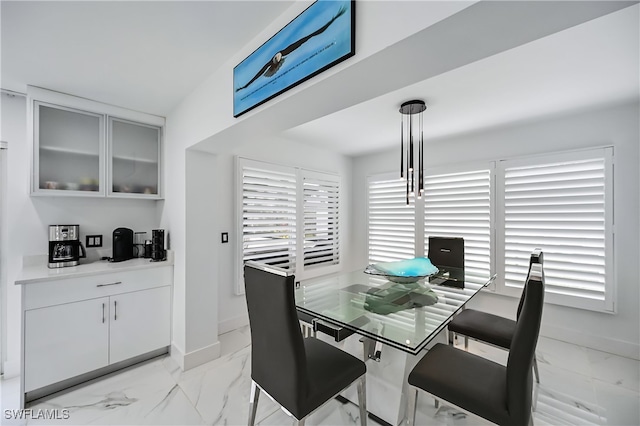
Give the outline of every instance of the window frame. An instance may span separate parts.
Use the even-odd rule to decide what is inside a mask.
[[[617,286],[615,275],[615,257],[614,246],[615,238],[614,215],[614,193],[615,189],[613,179],[614,157],[614,150],[611,146],[550,153],[499,160],[497,166],[497,188],[496,195],[500,198],[495,200],[497,230],[497,241],[501,242],[496,247],[496,258],[500,260],[498,267],[498,277],[496,281],[496,293],[520,298],[521,288],[506,285],[505,275],[506,261],[505,255],[506,251],[505,236],[506,232],[505,211],[505,172],[507,168],[514,167],[531,166],[551,164],[567,161],[577,161],[589,159],[602,158],[604,162],[604,237],[605,241],[604,254],[605,265],[604,284],[604,301],[598,301],[578,296],[564,295],[545,291],[545,301],[551,304],[607,313],[615,313]]]
[[[510,167],[521,165],[539,165],[592,158],[604,158],[604,208],[605,268],[604,301],[593,300],[585,297],[550,293],[546,291],[545,298],[546,303],[586,310],[612,314],[616,313],[617,283],[615,273],[615,233],[614,212],[615,188],[614,181],[615,151],[613,146],[601,146],[565,151],[508,157],[491,161],[439,166],[426,168],[425,175],[431,176],[445,174],[461,173],[490,168],[490,220],[491,274],[497,273],[497,279],[487,288],[496,294],[519,298],[523,289],[505,285],[505,208],[504,204],[505,190],[505,166]],[[424,239],[426,239],[424,212],[424,201],[415,204],[414,210],[415,232],[415,256],[425,256]],[[397,173],[374,173],[367,177],[367,236],[366,247],[368,260],[370,249],[370,237],[369,184],[371,180],[396,177],[400,180]]]
[[[277,173],[286,173],[294,176],[295,184],[295,251],[295,260],[292,268],[297,280],[305,279],[340,271],[343,264],[342,246],[343,238],[340,234],[344,228],[343,205],[344,190],[341,176],[334,173],[310,170],[297,167],[277,164],[265,161],[256,160],[240,156],[235,156],[235,210],[234,214],[236,233],[236,248],[235,252],[236,266],[236,273],[234,291],[236,295],[244,295],[244,261],[243,216],[244,207],[243,198],[244,168],[248,167],[260,169]],[[305,177],[335,182],[338,184],[338,232],[337,236],[338,260],[336,264],[304,266],[304,181]]]
[[[490,276],[494,274],[496,269],[496,263],[494,254],[496,241],[495,234],[495,212],[494,208],[495,188],[495,178],[496,170],[494,161],[482,161],[457,164],[448,166],[427,167],[425,171],[425,182],[429,177],[450,174],[476,172],[487,170],[489,174],[490,232],[489,230],[490,248]],[[425,198],[413,201],[414,209],[413,219],[414,223],[414,257],[426,256],[425,248],[427,239],[425,217]],[[372,262],[370,257],[371,247],[371,230],[369,225],[371,220],[370,201],[370,183],[397,179],[399,183],[402,179],[399,177],[397,172],[386,172],[373,174],[367,176],[367,237],[366,245],[367,249],[367,258],[368,262]],[[493,291],[495,290],[495,284],[492,282],[488,288]]]

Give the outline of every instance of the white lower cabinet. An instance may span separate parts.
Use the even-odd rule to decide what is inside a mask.
[[[161,287],[153,289],[118,295],[110,297],[110,333],[109,360],[111,364],[169,345],[170,339],[170,287]]]
[[[123,361],[136,362],[143,355],[152,356],[169,346],[171,341],[171,284],[173,272],[172,266],[154,269],[82,278],[75,278],[27,285],[23,294],[24,346],[24,393],[31,393],[36,398],[48,393],[46,389],[63,388],[98,375],[131,364]]]
[[[30,310],[25,312],[25,391],[29,391],[109,365],[109,332],[108,313],[109,297],[90,300]],[[102,313],[104,308],[104,318]]]

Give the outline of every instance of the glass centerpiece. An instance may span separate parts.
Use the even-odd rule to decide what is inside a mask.
[[[415,257],[417,258],[398,261],[386,262],[382,262],[368,265],[364,272],[368,274],[383,276],[389,280],[396,283],[413,283],[428,276],[432,275],[438,272],[438,268],[434,266],[428,258],[424,257]]]

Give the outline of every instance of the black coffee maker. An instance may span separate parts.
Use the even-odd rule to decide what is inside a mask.
[[[161,261],[166,260],[166,251],[164,247],[164,229],[157,229],[152,231],[152,242],[151,261]]]
[[[116,262],[125,261],[133,258],[134,248],[133,230],[126,228],[118,228],[113,231],[112,241],[113,243],[113,253],[111,261]]]

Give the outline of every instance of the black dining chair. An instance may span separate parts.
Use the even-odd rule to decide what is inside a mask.
[[[438,237],[430,236],[428,239],[428,257],[434,266],[442,268],[452,267],[458,269],[464,269],[464,239],[460,237]]]
[[[464,335],[464,340],[465,350],[468,349],[468,339],[471,338],[504,349],[509,350],[516,327],[516,322],[520,315],[526,292],[524,287],[516,313],[516,321],[489,313],[472,309],[465,309],[453,318],[448,326],[449,334],[449,343],[453,344],[453,334]],[[533,264],[540,264],[543,268],[543,253],[541,249],[537,248],[530,255],[529,272]],[[536,381],[539,384],[539,374],[537,360],[534,353],[533,365]]]
[[[513,334],[511,345],[506,366],[494,362],[487,359],[445,344],[438,343],[420,360],[408,376],[410,391],[407,412],[407,422],[410,426],[415,424],[417,394],[418,388],[430,394],[437,400],[441,400],[500,425],[525,425],[532,424],[532,376],[531,367],[539,333],[544,301],[544,281],[541,264],[533,264],[525,285],[525,295],[519,319]]]
[[[433,276],[439,285],[451,286],[455,287],[464,288],[465,276],[465,260],[464,239],[460,237],[438,237],[430,236],[428,239],[428,257],[434,266],[438,267],[438,273]]]
[[[366,425],[367,416],[366,405],[366,384],[365,379],[366,367],[363,361],[327,343],[315,338],[303,338],[299,323],[294,296],[295,276],[287,270],[254,262],[246,262],[244,267],[245,289],[251,336],[251,373],[252,383],[248,424],[252,426],[255,422],[259,394],[264,392],[297,420],[297,425],[303,425],[307,416],[333,398],[357,380],[357,387],[361,425]]]

